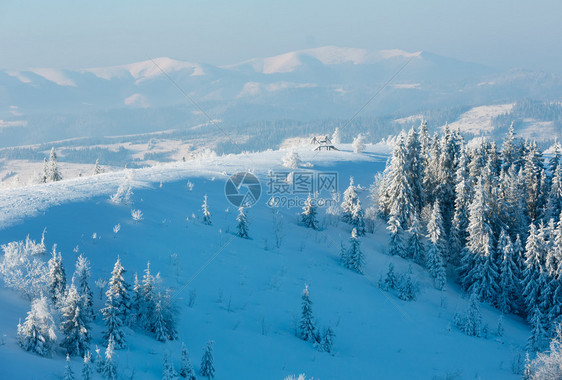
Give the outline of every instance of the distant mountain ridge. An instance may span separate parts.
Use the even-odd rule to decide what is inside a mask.
[[[10,144],[41,142],[49,136],[59,139],[93,135],[98,136],[147,132],[192,126],[209,121],[176,87],[180,88],[208,114],[234,126],[238,124],[264,120],[292,120],[345,119],[351,116],[392,77],[397,76],[362,112],[362,116],[383,115],[409,116],[422,110],[449,107],[510,103],[522,98],[555,99],[562,97],[562,80],[555,75],[517,70],[505,72],[474,63],[464,62],[423,51],[409,52],[397,49],[376,51],[364,49],[327,46],[290,52],[271,57],[255,58],[229,65],[219,66],[183,61],[162,57],[124,65],[70,70],[39,68],[16,70],[0,70],[0,137],[7,137]]]

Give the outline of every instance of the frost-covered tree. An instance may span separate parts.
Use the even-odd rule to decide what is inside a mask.
[[[531,327],[531,334],[527,342],[527,349],[530,351],[541,351],[547,343],[547,333],[543,321],[544,318],[542,313],[538,306],[535,306],[532,311],[530,321]]]
[[[525,266],[522,277],[523,296],[525,301],[526,310],[531,313],[539,303],[541,290],[539,286],[540,286],[542,267],[542,263],[544,259],[544,242],[535,225],[531,224],[525,248]]]
[[[180,376],[188,380],[196,380],[195,374],[189,355],[186,345],[182,341],[181,350],[181,359],[180,370],[179,372]]]
[[[82,375],[82,380],[91,380],[93,375],[93,371],[91,365],[91,355],[89,351],[85,353],[83,360],[83,365],[81,373]]]
[[[208,225],[212,225],[211,216],[211,214],[208,207],[207,199],[207,195],[204,196],[204,201],[202,205],[202,210],[203,218],[202,220],[203,224]]]
[[[101,349],[96,346],[95,352],[96,352],[95,366],[96,370],[99,374],[103,374],[103,370],[105,365],[105,361],[103,357],[101,355]]]
[[[104,168],[99,164],[99,159],[96,159],[95,165],[93,170],[93,174],[96,175],[101,174],[105,172]]]
[[[356,229],[354,228],[351,235],[350,241],[350,245],[344,257],[344,261],[343,263],[345,267],[354,271],[358,273],[363,273],[364,260],[363,253],[360,247],[360,241]]]
[[[365,149],[366,140],[364,136],[362,134],[358,134],[357,137],[354,138],[352,144],[353,151],[356,153],[360,153],[364,151]]]
[[[60,329],[64,337],[61,345],[66,351],[66,355],[77,355],[82,357],[88,350],[91,337],[88,324],[87,325],[88,318],[81,309],[82,301],[73,282],[68,289],[65,298],[62,303],[61,312],[61,322]]]
[[[515,140],[514,123],[512,122],[507,133],[503,143],[501,151],[502,165],[502,169],[505,171],[509,170],[511,166],[515,166],[518,171],[521,162],[520,161],[520,148]]]
[[[63,380],[74,380],[75,378],[74,373],[71,366],[70,361],[70,357],[67,353],[66,359],[65,374],[64,372]]]
[[[103,369],[102,373],[106,380],[117,380],[118,375],[117,374],[117,363],[115,357],[114,359],[115,354],[114,349],[114,343],[113,336],[110,336],[107,347],[105,351],[105,357]]]
[[[404,251],[403,236],[402,231],[399,220],[393,215],[389,218],[387,229],[390,233],[389,250],[389,255],[393,256],[397,255],[404,256]]]
[[[321,351],[331,353],[333,349],[333,339],[335,335],[331,327],[329,325],[328,327],[324,329],[322,333],[318,338],[317,344],[316,345],[318,350]]]
[[[358,201],[358,197],[354,183],[353,177],[350,177],[350,183],[348,187],[343,194],[343,200],[341,204],[342,212],[342,220],[346,223],[351,223],[354,210]]]
[[[549,345],[549,350],[542,352],[538,352],[536,358],[532,361],[528,361],[525,370],[525,379],[532,380],[553,380],[562,378],[562,366],[559,364],[562,363],[562,328],[560,324],[558,324],[555,329],[555,333]]]
[[[394,265],[393,263],[389,263],[387,272],[385,277],[383,281],[381,276],[381,279],[379,282],[379,287],[384,290],[388,291],[391,290],[395,290],[399,288],[400,282],[394,270]]]
[[[535,221],[539,217],[543,203],[543,194],[541,194],[541,178],[544,174],[544,165],[542,153],[537,146],[535,142],[527,144],[527,153],[524,157],[523,174],[525,190],[525,195],[527,214],[531,221]]]
[[[332,143],[335,144],[340,144],[341,142],[341,132],[337,126],[332,135]]]
[[[40,244],[32,240],[28,237],[23,241],[15,241],[2,245],[3,255],[3,259],[0,264],[0,273],[5,286],[16,290],[30,300],[38,297],[42,294],[48,294],[49,288],[49,269],[42,257],[46,251],[43,239]]]
[[[62,180],[62,176],[58,168],[58,160],[56,152],[53,146],[50,152],[49,160],[44,160],[44,168],[41,180],[44,183],[50,182],[54,182]]]
[[[314,229],[318,229],[318,221],[316,217],[317,213],[316,207],[313,202],[311,195],[309,194],[306,201],[301,214],[301,222],[305,227]]]
[[[122,327],[130,312],[130,303],[128,291],[128,286],[125,281],[124,276],[125,270],[121,264],[120,260],[118,257],[113,269],[106,293],[106,306],[102,311],[105,322],[104,339],[108,341],[112,338],[114,348],[120,349],[126,346],[125,337]]]
[[[139,280],[137,273],[135,273],[132,293],[131,304],[131,310],[130,317],[128,321],[129,325],[134,325],[134,324],[142,321],[144,314],[144,297],[141,283]]]
[[[469,300],[469,304],[466,313],[463,317],[457,316],[456,321],[457,326],[467,335],[472,336],[480,337],[482,333],[482,317],[479,306],[478,301],[478,296],[476,293],[472,293]]]
[[[301,338],[306,341],[313,341],[316,335],[315,333],[316,331],[312,309],[312,302],[310,299],[308,284],[305,284],[305,287],[302,293],[302,305],[301,316],[299,324],[299,333]]]
[[[49,293],[51,301],[56,305],[64,298],[66,287],[66,280],[65,271],[62,260],[61,253],[56,251],[56,245],[54,245],[51,259],[48,261],[49,273],[48,279],[49,285]]]
[[[439,201],[435,201],[431,216],[427,226],[429,243],[429,247],[427,251],[426,260],[426,266],[431,276],[433,277],[436,288],[440,290],[444,289],[446,282],[446,272],[444,262],[445,244],[443,238],[444,233],[442,224],[442,220],[440,210]]]
[[[469,208],[472,198],[472,189],[467,162],[468,158],[466,152],[463,150],[460,155],[456,173],[455,197],[454,210],[451,231],[451,255],[450,259],[455,264],[459,264],[462,250],[466,244],[469,213]]]
[[[515,253],[513,245],[510,238],[503,229],[502,229],[498,243],[498,253],[501,259],[499,269],[500,280],[499,285],[500,291],[497,304],[498,308],[504,313],[516,312],[518,309],[518,301],[520,297],[520,270],[515,261]]]
[[[296,151],[292,150],[291,149],[283,158],[283,166],[292,169],[298,169],[301,164],[301,160],[299,155]]]
[[[410,188],[412,192],[412,198],[414,207],[417,213],[420,213],[424,203],[423,175],[424,171],[424,161],[421,156],[421,151],[422,149],[417,130],[412,128],[407,135],[406,144],[406,158],[407,166],[405,169]]]
[[[401,300],[408,301],[414,301],[416,298],[416,291],[415,286],[412,279],[411,274],[407,273],[402,282],[400,283],[398,296]]]
[[[402,229],[407,230],[415,210],[412,190],[410,187],[410,182],[408,178],[408,174],[405,170],[408,166],[403,136],[401,136],[394,150],[390,163],[390,169],[387,192],[391,201],[389,209],[390,217],[394,216],[398,221]]]
[[[162,380],[176,380],[178,379],[178,375],[174,367],[173,362],[168,356],[167,354],[164,355],[163,364],[163,371]]]
[[[153,319],[152,328],[154,335],[157,340],[162,342],[166,341],[169,335],[167,329],[167,323],[166,323],[162,305],[161,301],[157,301],[155,306],[154,315],[150,317]]]
[[[204,351],[201,362],[201,375],[210,379],[214,378],[215,374],[214,362],[213,353],[213,340],[208,341],[207,345]]]
[[[362,208],[361,203],[358,198],[357,201],[352,210],[350,223],[353,228],[356,229],[358,236],[364,236],[366,232],[365,222],[364,217],[364,212]]]
[[[156,306],[156,297],[154,276],[151,274],[150,263],[151,262],[147,262],[147,266],[144,272],[142,283],[142,289],[139,291],[142,295],[141,299],[139,300],[138,307],[140,313],[139,317],[139,321],[142,326],[149,331],[152,329],[151,316],[154,315],[154,311]]]
[[[88,260],[81,254],[77,259],[75,272],[73,278],[76,284],[78,293],[80,297],[80,304],[81,314],[87,319],[84,321],[88,322],[94,319],[93,304],[93,293],[89,285],[90,271],[90,265]]]
[[[551,182],[551,186],[548,195],[547,203],[546,207],[545,216],[548,219],[553,219],[558,222],[560,214],[562,211],[562,165],[558,164],[555,168]]]
[[[412,259],[416,262],[420,264],[425,263],[426,259],[426,253],[425,247],[422,240],[423,237],[420,224],[419,219],[416,214],[412,220],[412,222],[409,231],[409,237],[408,241],[406,257]]]
[[[239,209],[239,213],[236,220],[237,220],[237,230],[236,234],[237,236],[245,239],[249,239],[249,234],[248,229],[249,231],[247,217],[244,211],[244,207],[240,207]]]
[[[18,343],[24,350],[36,353],[42,356],[50,356],[57,338],[56,333],[56,328],[54,320],[50,310],[47,298],[42,295],[31,302],[31,311],[30,309],[23,324],[19,323],[17,329]]]

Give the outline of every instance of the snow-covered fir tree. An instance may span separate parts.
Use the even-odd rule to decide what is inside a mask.
[[[366,232],[366,229],[364,216],[364,212],[359,199],[358,199],[352,210],[351,218],[350,223],[353,228],[357,231],[357,236],[364,236]]]
[[[466,151],[464,149],[460,155],[456,173],[455,198],[453,219],[452,220],[450,246],[451,251],[449,259],[453,263],[458,265],[461,258],[461,252],[466,243],[467,235],[467,229],[469,221],[469,208],[472,198],[472,190],[467,161],[468,159]]]
[[[207,345],[204,351],[201,362],[201,367],[200,371],[202,376],[206,377],[209,379],[215,378],[215,373],[213,353],[213,347],[214,341],[208,341]]]
[[[318,340],[317,345],[318,350],[324,352],[331,353],[333,349],[333,340],[335,335],[331,327],[329,325],[328,327],[324,329],[321,335]]]
[[[239,213],[236,219],[237,221],[237,230],[236,234],[237,236],[245,239],[249,239],[249,230],[247,217],[244,211],[244,207],[240,207],[239,209]]]
[[[364,260],[363,253],[360,247],[360,241],[355,227],[352,231],[348,250],[343,258],[344,260],[343,265],[347,268],[352,270],[358,273],[363,273]]]
[[[305,284],[305,287],[302,293],[302,305],[301,316],[298,328],[300,336],[303,340],[308,341],[314,341],[316,334],[316,330],[314,322],[314,318],[312,310],[312,302],[310,299],[308,284]]]
[[[114,341],[113,336],[110,336],[107,347],[105,351],[105,359],[103,363],[103,369],[102,373],[105,379],[110,380],[117,380],[118,376],[117,371],[117,362],[115,358],[114,345]]]
[[[75,283],[80,297],[80,305],[81,313],[86,319],[86,323],[94,319],[93,304],[93,292],[92,292],[89,284],[90,272],[90,266],[89,262],[85,256],[81,254],[76,261],[76,268],[73,277]]]
[[[559,323],[555,328],[554,336],[550,342],[549,349],[544,352],[538,352],[535,359],[531,361],[527,360],[525,371],[525,380],[562,379],[562,366],[559,365],[562,361],[562,328]]]
[[[54,245],[51,259],[48,261],[49,273],[49,295],[52,302],[56,305],[63,299],[66,289],[66,278],[64,266],[62,261],[62,257],[60,253],[56,251],[56,245]]]
[[[56,333],[56,326],[46,297],[42,295],[40,297],[33,300],[31,304],[31,309],[28,313],[26,318],[23,324],[18,324],[17,331],[18,343],[24,350],[36,353],[42,356],[50,356],[57,338]]]
[[[415,128],[411,128],[407,135],[406,144],[406,161],[408,166],[405,169],[407,173],[407,177],[412,194],[412,198],[415,211],[419,214],[424,204],[423,176],[424,170],[424,161],[422,158],[422,148],[417,130]]]
[[[409,229],[409,236],[407,248],[406,253],[406,257],[413,260],[418,263],[421,264],[425,263],[426,259],[426,252],[425,247],[422,240],[423,238],[422,232],[418,217],[416,214],[412,220],[411,225]]]
[[[70,360],[70,356],[67,354],[66,358],[66,362],[65,371],[64,373],[63,380],[74,380],[75,378],[74,373],[71,366]]]
[[[305,227],[314,229],[318,229],[317,211],[311,196],[309,193],[301,214],[301,222]]]
[[[150,317],[153,320],[151,324],[152,324],[152,328],[155,338],[159,341],[163,342],[167,340],[169,335],[167,330],[167,326],[166,322],[161,301],[157,301],[155,306],[154,315]]]
[[[387,291],[399,289],[400,282],[394,270],[394,265],[391,261],[391,263],[389,263],[387,272],[385,278],[379,282],[379,287],[382,289]]]
[[[174,367],[173,362],[168,356],[167,354],[164,355],[163,364],[163,369],[162,380],[176,380],[178,379],[178,375]]]
[[[480,337],[482,333],[482,317],[478,301],[478,296],[476,293],[472,293],[470,297],[468,307],[465,316],[461,317],[457,317],[457,325],[466,335]]]
[[[387,193],[390,200],[390,204],[388,208],[390,217],[394,217],[399,223],[399,227],[405,230],[409,228],[410,223],[415,210],[412,188],[410,188],[410,181],[408,178],[408,174],[405,170],[408,166],[403,135],[401,136],[394,150],[390,163],[390,168]]]
[[[141,289],[142,297],[141,302],[139,302],[138,306],[140,314],[139,317],[139,322],[146,330],[151,331],[152,327],[152,321],[150,318],[154,313],[156,305],[156,299],[155,290],[154,277],[151,273],[150,262],[147,262],[147,266],[144,272],[142,283],[142,291]]]
[[[518,302],[520,298],[520,278],[521,274],[519,268],[514,260],[515,256],[515,252],[510,238],[504,230],[502,229],[498,243],[498,252],[501,259],[499,267],[499,274],[500,278],[499,285],[500,291],[497,306],[504,313],[518,312]]]
[[[82,357],[88,350],[91,337],[88,324],[88,317],[81,308],[82,301],[73,282],[68,289],[65,299],[62,303],[61,312],[61,322],[60,329],[64,337],[61,345],[65,350],[67,355],[77,355]]]
[[[208,225],[212,225],[211,216],[211,214],[208,207],[207,199],[207,195],[204,196],[204,201],[202,205],[202,210],[203,218],[202,220],[203,224]]]
[[[354,210],[358,201],[358,197],[353,177],[350,177],[350,183],[348,187],[343,194],[343,200],[341,204],[342,212],[342,220],[346,223],[351,223]]]
[[[81,373],[82,377],[82,380],[91,380],[93,375],[93,371],[91,365],[91,355],[89,351],[87,351],[84,356],[83,359],[83,365]]]
[[[181,359],[180,370],[179,372],[180,376],[188,380],[196,380],[196,376],[191,362],[187,348],[184,342],[182,342],[181,349]]]
[[[540,277],[543,269],[542,264],[545,255],[544,252],[545,244],[535,225],[531,223],[525,249],[525,267],[522,276],[523,298],[524,296],[526,310],[529,314],[531,316],[532,311],[538,306],[541,292],[540,285]]]
[[[54,182],[62,180],[62,176],[59,170],[58,165],[58,159],[54,147],[52,147],[49,157],[48,161],[44,159],[44,168],[43,173],[41,177],[41,182],[45,183],[50,182]]]
[[[408,273],[400,284],[398,297],[402,300],[407,301],[414,301],[416,298],[416,291],[415,286],[413,282],[412,277],[410,273]]]
[[[103,374],[104,367],[105,365],[105,361],[101,354],[101,349],[96,346],[95,352],[96,352],[95,364],[96,372],[100,373],[98,374]]]
[[[388,221],[387,231],[388,229],[390,233],[389,251],[389,255],[393,256],[396,255],[404,256],[404,247],[402,230],[399,221],[395,215],[391,215]]]
[[[336,127],[332,135],[332,139],[331,140],[333,144],[341,144],[341,131]]]
[[[544,318],[542,313],[538,306],[535,306],[531,313],[530,321],[531,329],[531,334],[527,342],[527,350],[534,352],[537,351],[541,351],[547,343],[547,332],[543,320]]]
[[[125,336],[122,328],[130,312],[130,304],[128,291],[128,287],[125,281],[124,276],[125,270],[121,264],[119,257],[114,266],[111,277],[108,284],[108,289],[106,292],[106,306],[102,311],[105,322],[105,329],[103,335],[106,341],[112,340],[114,348],[120,349],[126,346]]]
[[[95,165],[93,170],[93,174],[96,175],[101,174],[105,172],[104,168],[99,164],[99,159],[96,159]]]
[[[429,243],[429,247],[426,256],[426,266],[430,274],[434,280],[435,287],[440,290],[444,290],[446,283],[446,273],[444,261],[444,256],[446,249],[443,237],[444,233],[439,203],[437,200],[434,204],[431,216],[427,226]]]

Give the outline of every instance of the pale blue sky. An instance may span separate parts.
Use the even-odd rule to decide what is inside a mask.
[[[330,45],[378,49],[383,48],[399,48],[411,51],[424,50],[450,57],[502,67],[515,67],[562,72],[562,0],[471,0],[386,0],[382,1],[368,0],[173,0],[169,1],[123,0],[96,0],[92,1],[68,0],[54,1],[0,0],[0,68],[18,68],[42,66],[76,68],[128,63],[158,56],[167,56],[177,59],[215,64],[234,63],[248,58],[274,55],[293,50]]]

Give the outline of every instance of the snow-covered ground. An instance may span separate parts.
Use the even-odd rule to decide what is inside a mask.
[[[149,259],[154,271],[160,271],[166,286],[172,286],[179,310],[178,329],[180,340],[185,341],[197,371],[205,343],[211,339],[215,341],[214,352],[217,379],[283,379],[286,375],[304,373],[316,379],[431,379],[471,378],[490,379],[519,378],[512,371],[513,362],[525,344],[529,329],[518,317],[504,316],[505,335],[499,338],[495,332],[500,312],[483,305],[482,312],[489,331],[487,338],[468,337],[454,327],[453,318],[456,312],[464,312],[467,302],[463,293],[450,281],[444,294],[435,290],[427,273],[415,264],[410,265],[420,289],[417,302],[405,302],[377,287],[377,282],[391,261],[398,272],[405,273],[411,263],[399,258],[386,255],[387,233],[382,222],[360,242],[366,257],[365,276],[343,268],[338,261],[340,242],[347,244],[351,229],[343,223],[328,223],[324,209],[320,210],[321,230],[315,231],[298,225],[298,208],[281,208],[283,238],[279,249],[274,245],[272,209],[266,205],[268,171],[287,171],[280,165],[288,150],[204,158],[147,168],[72,179],[56,183],[0,190],[0,240],[2,244],[30,236],[37,240],[46,226],[46,244],[59,244],[69,280],[78,251],[85,254],[92,263],[92,287],[95,291],[95,309],[102,307],[93,280],[107,278],[117,257],[121,258],[130,282],[135,272],[141,273]],[[50,379],[61,378],[65,365],[63,352],[59,349],[52,358],[43,358],[24,351],[16,343],[16,325],[29,309],[29,303],[10,290],[0,287],[0,365],[2,378]],[[309,145],[296,148],[303,162],[314,165],[302,170],[333,171],[338,173],[340,193],[346,188],[351,175],[362,188],[368,188],[375,174],[384,169],[389,147],[368,145],[365,153],[355,154],[347,144],[338,152],[312,152]],[[169,352],[178,368],[181,341],[160,343],[141,332],[127,330],[128,348],[117,352],[121,378],[150,379],[161,378],[163,352]],[[258,203],[249,210],[251,240],[241,239],[233,235],[237,211],[224,197],[224,184],[228,176],[239,171],[252,171],[261,180],[264,193]],[[318,352],[311,345],[295,336],[295,327],[300,313],[302,288],[308,283],[318,326],[331,326],[335,331],[334,354]],[[133,204],[117,205],[107,199],[127,177],[134,187]],[[204,195],[208,195],[213,226],[201,224],[201,205]],[[93,325],[93,347],[101,345],[102,324],[99,317]],[[131,217],[131,208],[142,210],[145,219],[136,224]],[[79,372],[82,362],[77,358],[71,358],[74,371]],[[368,205],[367,191],[361,191],[360,196],[364,205]],[[119,223],[122,229],[116,235],[112,230]]]
[[[452,129],[458,129],[464,133],[471,133],[477,135],[486,135],[493,131],[494,127],[492,123],[493,118],[502,114],[510,112],[514,105],[515,104],[503,104],[499,105],[494,105],[474,107],[460,116],[458,120],[448,125]]]

